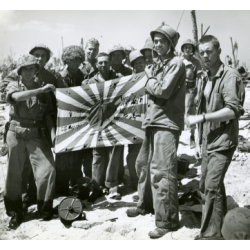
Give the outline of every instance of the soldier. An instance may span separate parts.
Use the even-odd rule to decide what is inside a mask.
[[[124,48],[119,44],[114,44],[109,48],[108,52],[110,59],[110,63],[112,68],[115,72],[120,74],[120,78],[122,76],[127,76],[132,74],[132,70],[124,65],[122,62],[126,57],[126,54]]]
[[[45,66],[48,61],[53,54],[49,48],[46,45],[42,44],[36,44],[29,52],[29,53],[37,58],[39,65],[39,69],[36,74],[36,77],[38,77],[40,82],[44,84],[51,84],[55,85],[56,81],[55,77],[52,73],[45,69]],[[37,192],[34,178],[33,173],[30,162],[29,163],[29,159],[27,156],[24,171],[24,176],[23,181],[28,183],[27,195],[23,197],[23,206],[24,210],[27,210],[28,206],[33,203],[36,203],[36,198],[37,200],[36,194]],[[15,81],[18,82],[20,77],[19,76],[17,72],[17,68],[16,70],[11,71],[9,75],[4,79],[3,84],[7,86],[9,82]],[[56,113],[56,100],[54,95],[51,91],[49,94],[51,95],[52,107],[54,107]],[[46,130],[46,136],[48,140],[49,142],[50,140],[50,135],[48,135]],[[56,127],[56,115],[52,118],[54,118],[54,124]]]
[[[129,174],[131,179],[132,185],[133,188],[137,190],[138,181],[138,177],[135,168],[135,163],[141,147],[141,144],[132,144],[128,145],[128,154],[126,159],[127,161],[127,165],[129,170]],[[145,60],[143,56],[140,52],[139,50],[134,50],[136,51],[131,52],[129,56],[131,64],[132,68],[133,66],[133,71],[135,74],[143,72],[145,68],[146,64]]]
[[[79,178],[83,176],[81,169],[82,165],[82,159],[85,161],[83,162],[85,175],[91,177],[92,151],[90,148],[85,150],[75,151],[59,154],[56,155],[56,168],[57,172],[56,185],[56,193],[63,195],[69,195],[69,181],[72,187],[74,186]],[[59,88],[65,88],[72,87],[81,86],[82,81],[84,80],[84,76],[79,67],[85,58],[85,54],[81,47],[72,45],[64,48],[62,55],[62,60],[65,65],[67,65],[67,69],[64,70],[58,73],[56,87]]]
[[[227,210],[226,196],[224,182],[225,175],[231,162],[234,153],[238,144],[239,125],[238,122],[239,117],[244,114],[243,104],[245,97],[245,89],[240,75],[237,70],[231,68],[223,64],[220,58],[221,51],[220,44],[217,38],[211,35],[206,35],[199,40],[199,50],[201,58],[207,71],[206,74],[202,74],[200,91],[198,94],[198,115],[190,115],[186,117],[186,122],[187,126],[192,126],[198,124],[199,137],[196,146],[196,157],[199,158],[202,149],[202,164],[201,168],[202,174],[199,187],[205,202],[202,213],[202,218],[200,234],[195,238],[198,240],[206,240],[223,239],[221,232],[222,226]]]
[[[132,69],[130,60],[129,56],[131,52],[135,50],[133,46],[129,45],[125,46],[124,49],[126,54],[126,58],[124,60],[124,65],[127,67]]]
[[[177,172],[177,151],[180,133],[184,128],[185,94],[185,66],[180,58],[174,55],[175,47],[179,38],[179,33],[174,29],[167,25],[162,25],[150,33],[159,57],[156,61],[155,65],[146,67],[145,72],[148,78],[145,88],[148,95],[148,103],[147,112],[142,127],[145,128],[145,138],[136,161],[136,169],[139,176],[138,192],[139,200],[136,208],[131,208],[127,210],[127,216],[132,217],[151,212],[154,207],[155,215],[156,229],[148,233],[151,238],[158,238],[172,231],[176,231],[179,227],[179,215]]]
[[[149,37],[146,41],[144,46],[140,51],[143,56],[144,56],[146,63],[147,66],[153,64],[153,58],[157,57],[157,53],[154,49],[154,45],[151,37]]]
[[[119,75],[119,77],[131,75],[132,74],[132,70],[124,65],[122,62],[126,57],[126,54],[124,48],[119,44],[114,44],[109,48],[108,52],[110,59],[111,68]],[[120,183],[122,183],[123,179],[124,169],[123,162],[124,156],[123,158],[124,149],[120,157],[119,169],[118,178]]]
[[[109,189],[109,193],[111,198],[119,199],[120,195],[118,193],[118,176],[120,156],[122,154],[123,146],[115,146],[111,147],[103,147],[93,148],[92,179],[96,181],[100,187],[105,187]],[[98,53],[96,65],[99,71],[95,76],[88,81],[86,81],[83,83],[91,84],[95,83],[96,84],[102,83],[106,81],[114,79],[120,77],[110,68],[110,64],[109,55],[105,53]],[[95,190],[90,197],[88,201],[93,201],[104,193],[101,191]],[[105,116],[105,108],[102,111],[103,116]]]
[[[87,58],[86,57],[86,61],[83,64],[83,66],[81,70],[84,75],[84,79],[89,79],[93,77],[93,76],[97,74],[98,70],[96,66],[96,57],[99,51],[99,47],[100,45],[98,40],[94,38],[92,38],[87,41],[85,49]]]
[[[22,82],[12,82],[7,85],[7,102],[11,104],[10,115],[10,126],[7,135],[7,144],[9,148],[9,153],[8,168],[4,195],[4,199],[7,215],[12,217],[8,225],[12,229],[16,229],[21,223],[23,218],[22,197],[22,184],[23,186],[22,176],[26,155],[28,154],[36,181],[37,187],[37,198],[38,210],[41,214],[43,218],[47,220],[52,218],[52,210],[55,182],[55,172],[54,161],[50,146],[44,135],[44,122],[45,120],[53,142],[55,138],[55,130],[53,116],[55,115],[49,92],[55,90],[54,85],[50,84],[43,86],[38,77],[34,79],[39,66],[36,59],[33,55],[24,55],[19,58],[18,63],[17,72],[22,78]]]
[[[190,39],[188,39],[182,43],[181,50],[184,54],[182,58],[186,68],[186,85],[185,106],[185,116],[188,115],[195,115],[196,111],[195,98],[197,94],[197,88],[198,78],[197,73],[202,70],[199,60],[197,59],[193,56],[195,52],[196,47],[194,42]],[[190,137],[190,147],[191,149],[195,148],[195,139],[194,135],[195,131],[195,126],[190,129],[191,134]]]

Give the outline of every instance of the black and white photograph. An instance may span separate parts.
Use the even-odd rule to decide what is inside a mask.
[[[63,9],[46,1],[46,8],[36,3],[29,6],[30,1],[24,1],[25,5],[19,8],[12,3],[0,10],[0,240],[14,241],[19,240],[103,240],[128,241],[132,248],[134,240],[153,242],[160,240],[250,240],[250,37],[248,30],[250,23],[250,10],[238,10],[222,5],[224,9],[205,10],[213,6],[197,6],[192,3],[168,7],[168,2],[154,1],[150,3],[127,1],[130,9],[109,0],[103,10],[95,1],[89,9],[82,3],[79,8],[70,3]],[[117,242],[117,247],[123,243]]]

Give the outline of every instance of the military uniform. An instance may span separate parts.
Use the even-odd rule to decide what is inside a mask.
[[[90,79],[95,76],[98,72],[98,69],[97,68],[92,66],[89,62],[85,61],[83,64],[83,66],[81,70],[81,71],[84,75],[84,79]]]
[[[67,194],[69,190],[69,181],[72,187],[74,186],[79,178],[83,176],[81,168],[83,162],[85,176],[91,177],[92,153],[92,149],[84,149],[86,150],[75,151],[59,154],[56,155],[56,168],[57,172],[56,185],[56,192],[63,194]],[[81,82],[85,79],[83,74],[79,69],[74,76],[70,74],[67,70],[63,70],[57,74],[57,78],[56,87],[59,88],[63,88],[81,86]]]
[[[118,186],[118,177],[120,157],[122,154],[124,146],[115,146],[113,147],[102,147],[94,148],[93,151],[92,177],[100,186],[105,186],[109,188],[113,187]],[[103,82],[100,78],[100,73],[96,73],[98,74],[85,83],[90,84],[98,84]],[[117,74],[112,70],[110,70],[109,80],[113,79],[118,78]]]
[[[49,144],[44,135],[44,122],[48,116],[54,116],[55,114],[54,109],[52,105],[50,93],[40,94],[25,101],[17,102],[14,101],[11,96],[13,93],[28,90],[22,83],[12,82],[7,85],[7,102],[11,103],[10,116],[10,127],[7,136],[7,144],[9,148],[9,156],[8,167],[4,197],[5,205],[7,214],[11,216],[15,213],[22,213],[22,183],[23,185],[22,176],[24,167],[27,154],[28,154],[35,178],[37,186],[37,193],[38,211],[51,211],[54,193],[55,181],[55,175],[56,175],[53,156]],[[34,83],[38,88],[42,85],[38,79]]]

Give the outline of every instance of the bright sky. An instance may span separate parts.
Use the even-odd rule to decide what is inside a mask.
[[[59,11],[53,10],[38,11],[26,10],[12,11],[0,10],[0,59],[10,54],[10,47],[15,55],[16,60],[20,54],[26,53],[37,43],[43,43],[47,45],[57,58],[62,49],[62,44],[61,37],[63,37],[64,46],[75,45],[80,45],[81,38],[84,38],[84,45],[88,39],[93,37],[98,39],[101,45],[100,52],[107,52],[109,46],[115,43],[119,43],[124,46],[130,44],[136,48],[141,49],[150,32],[158,27],[163,21],[176,29],[184,10],[161,10],[157,11],[149,10],[101,10],[97,11],[83,10],[71,11],[63,10]],[[244,61],[250,67],[250,36],[248,36],[250,20],[250,10],[236,11],[230,10],[226,11],[220,10],[197,10],[196,14],[199,36],[200,38],[201,24],[203,24],[203,30],[210,26],[208,33],[216,36],[220,40],[222,51],[222,61],[224,61],[226,54],[232,56],[231,44],[230,37],[237,41],[239,47],[238,58],[240,61],[240,66]],[[182,42],[186,39],[193,38],[190,10],[185,10],[177,32],[181,34],[177,47],[178,52]],[[166,0],[164,4],[163,9],[167,9]]]

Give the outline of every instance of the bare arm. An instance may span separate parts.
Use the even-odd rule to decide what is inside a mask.
[[[32,90],[23,91],[19,92],[14,92],[11,96],[12,99],[16,102],[18,102],[26,100],[30,98],[39,94],[48,92],[52,90],[54,91],[55,89],[54,85],[50,84],[46,84],[44,87]]]
[[[226,107],[222,109],[214,112],[205,114],[205,120],[211,122],[222,122],[234,119],[236,118],[235,112],[234,111]],[[203,115],[190,115],[186,117],[186,121],[187,126],[190,126],[203,122]]]

